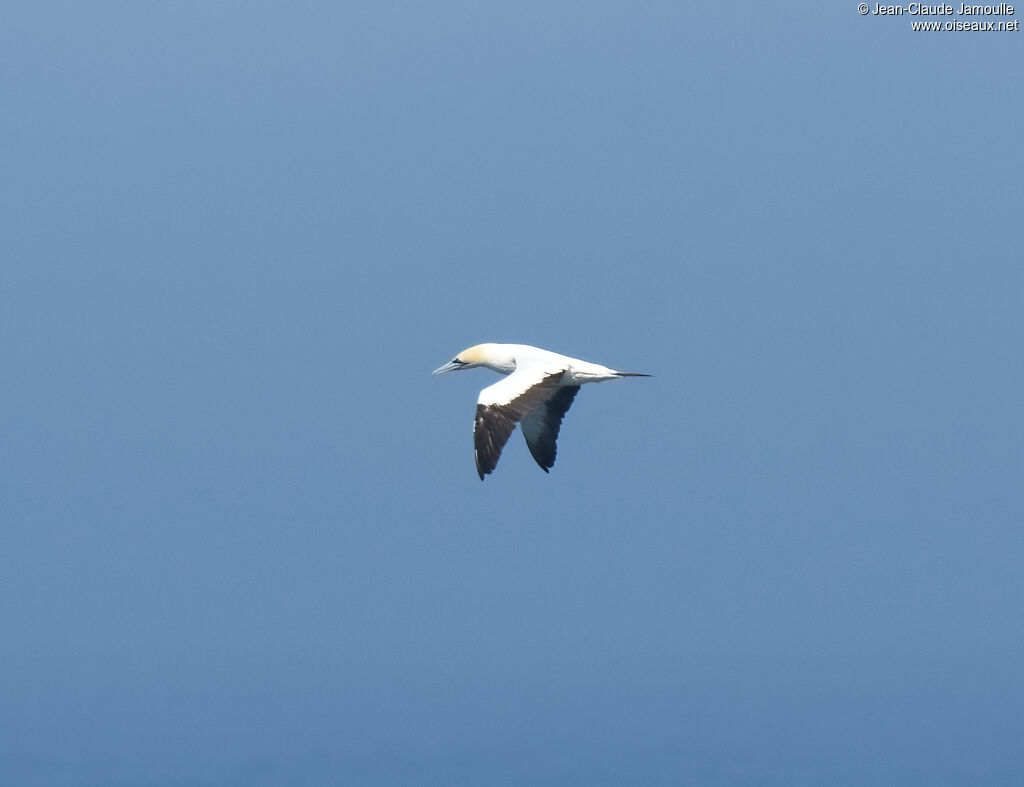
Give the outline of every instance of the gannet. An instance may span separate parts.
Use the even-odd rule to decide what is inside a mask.
[[[474,440],[476,467],[481,480],[495,469],[501,453],[517,422],[521,423],[527,446],[539,466],[546,472],[553,466],[556,456],[556,442],[562,421],[582,384],[626,377],[647,377],[651,375],[620,372],[607,367],[527,345],[487,343],[473,346],[457,354],[454,359],[434,371],[433,375],[482,366],[507,376],[498,382],[483,389],[479,395],[475,419]]]

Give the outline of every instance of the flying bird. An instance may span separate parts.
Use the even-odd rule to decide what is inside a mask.
[[[620,372],[607,367],[527,345],[487,343],[471,347],[457,354],[453,360],[434,371],[434,375],[481,366],[508,376],[498,382],[483,389],[479,395],[475,419],[474,440],[476,467],[481,480],[495,469],[503,448],[517,423],[521,423],[528,448],[539,466],[546,472],[553,466],[556,456],[556,443],[561,424],[582,384],[626,377],[647,377],[651,375]]]

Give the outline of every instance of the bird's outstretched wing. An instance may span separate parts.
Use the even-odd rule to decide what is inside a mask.
[[[562,421],[581,387],[577,385],[560,387],[551,396],[521,419],[522,430],[531,454],[540,467],[546,472],[554,465],[557,451],[556,443]]]
[[[546,414],[548,400],[559,397],[562,390],[573,390],[573,394],[568,394],[564,406],[558,405],[553,412],[559,410],[554,434],[551,438],[550,459],[554,462],[554,439],[557,435],[557,428],[578,387],[560,389],[559,385],[565,370],[521,367],[500,381],[482,390],[479,397],[475,420],[474,439],[476,467],[481,480],[494,470],[504,447],[517,422],[523,421],[529,447],[539,464],[547,470],[534,448],[534,444],[540,446],[545,442],[540,436],[544,426],[551,418]],[[540,426],[535,426],[531,418],[541,417]]]

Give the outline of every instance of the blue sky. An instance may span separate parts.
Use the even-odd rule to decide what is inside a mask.
[[[1024,779],[1024,617],[1024,445],[1020,225],[1024,197],[1021,33],[912,33],[909,19],[858,15],[855,4],[515,3],[316,3],[36,4],[6,10],[0,32],[2,100],[0,386],[0,781],[27,785],[418,784],[1015,784]],[[485,484],[475,476],[470,435],[476,393],[496,378],[484,370],[432,379],[429,371],[482,340],[529,343],[655,377],[585,388],[568,415],[551,475],[537,469],[517,434]]]

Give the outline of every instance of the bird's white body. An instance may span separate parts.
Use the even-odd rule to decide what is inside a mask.
[[[475,346],[459,354],[459,359],[508,375],[522,368],[541,369],[551,372],[563,371],[565,384],[577,384],[612,379],[620,375],[616,371],[604,366],[563,355],[529,345],[513,344],[486,344]]]
[[[557,437],[562,420],[582,384],[626,377],[647,375],[619,372],[611,368],[527,345],[488,343],[474,346],[461,352],[451,362],[434,371],[435,375],[460,369],[482,366],[508,376],[483,390],[479,394],[474,434],[476,465],[481,480],[494,469],[504,445],[517,423],[521,423],[528,447],[538,464],[547,472],[555,461]]]

